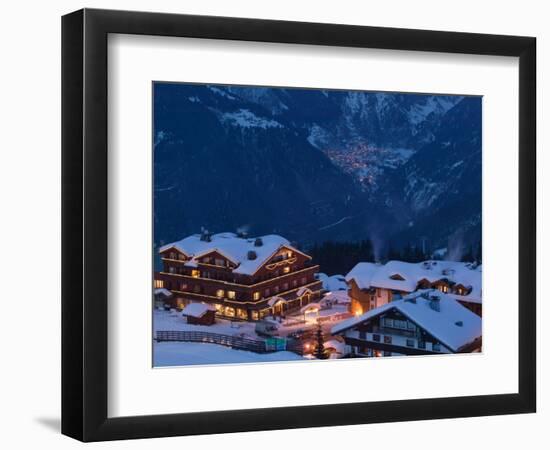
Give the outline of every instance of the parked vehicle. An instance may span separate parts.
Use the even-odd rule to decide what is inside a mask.
[[[288,337],[291,338],[296,339],[300,339],[304,336],[305,332],[305,330],[303,329],[299,329],[289,333]]]
[[[270,322],[264,321],[260,321],[256,323],[255,327],[255,331],[258,335],[263,336],[269,337],[278,335],[278,328],[276,324]]]

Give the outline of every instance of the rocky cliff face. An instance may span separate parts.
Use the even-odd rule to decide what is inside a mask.
[[[375,236],[382,240],[414,241],[427,235],[434,247],[442,245],[460,229],[461,239],[472,243],[480,239],[481,153],[481,102],[479,98],[298,89],[284,89],[173,84],[156,84],[154,92],[155,241],[158,245],[198,231],[202,225],[215,232],[245,227],[253,234],[278,233],[305,246],[324,240],[357,240]]]

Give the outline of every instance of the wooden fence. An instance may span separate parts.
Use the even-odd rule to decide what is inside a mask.
[[[277,351],[275,347],[270,345],[266,345],[266,340],[253,339],[236,336],[208,332],[196,331],[175,331],[156,331],[156,338],[157,342],[186,342],[209,343],[227,346],[235,349],[251,351],[257,353],[271,353]],[[289,338],[286,342],[286,350],[303,355],[303,347],[301,341]]]
[[[273,350],[266,350],[266,345],[264,340],[259,340],[215,333],[196,331],[156,331],[156,338],[157,342],[171,341],[186,342],[209,343],[227,346],[235,349],[246,350],[258,353],[268,353]]]

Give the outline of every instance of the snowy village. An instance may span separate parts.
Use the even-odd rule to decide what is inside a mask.
[[[480,353],[482,349],[482,242],[481,97],[476,96],[189,83],[154,82],[153,87],[153,231],[151,287],[154,367],[299,361],[342,360],[354,358],[407,357]]]
[[[482,341],[482,294],[481,290],[482,266],[475,263],[432,260],[413,263],[392,260],[385,263],[359,262],[349,273],[327,276],[319,266],[311,263],[311,257],[293,246],[280,235],[253,237],[231,232],[212,234],[204,231],[159,248],[163,266],[154,276],[154,366],[163,366],[327,359],[447,354],[480,352]]]

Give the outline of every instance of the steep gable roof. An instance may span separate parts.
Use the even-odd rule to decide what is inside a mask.
[[[435,261],[429,260],[418,263],[411,263],[399,261],[388,261],[385,265],[365,262],[357,264],[345,277],[348,282],[353,279],[360,289],[367,289],[372,287],[383,288],[408,292],[416,291],[419,281],[425,280],[431,283],[441,280],[445,280],[473,288],[467,296],[456,296],[457,299],[481,303],[481,293],[482,277],[481,266],[476,266],[469,263],[450,261]],[[400,277],[395,277],[396,273]]]
[[[394,301],[369,311],[363,315],[349,319],[338,324],[332,328],[331,333],[337,334],[354,327],[379,315],[393,309],[397,310],[437,339],[452,351],[456,351],[480,337],[482,332],[481,327],[481,318],[463,306],[451,296],[435,290],[422,290],[409,295],[400,300]],[[431,297],[437,297],[439,304],[439,309],[431,308]]]
[[[191,258],[185,265],[196,267],[199,258],[215,250],[237,265],[233,272],[252,276],[263,264],[281,248],[287,248],[292,251],[300,252],[291,246],[288,240],[278,235],[268,235],[260,237],[262,245],[258,246],[254,244],[258,238],[244,238],[232,233],[227,232],[212,235],[209,241],[201,240],[201,235],[197,234],[189,236],[179,241],[165,245],[159,249],[159,253],[171,248],[175,248],[183,252]],[[249,259],[249,252],[255,252],[255,259]]]

